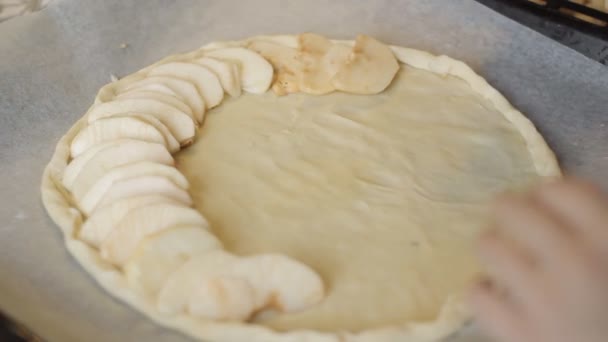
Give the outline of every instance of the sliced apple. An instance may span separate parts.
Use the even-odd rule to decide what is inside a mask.
[[[263,254],[242,259],[239,268],[240,275],[248,280],[257,290],[257,309],[273,308],[282,312],[294,312],[308,308],[320,302],[324,296],[324,285],[317,273],[305,265],[284,255],[278,254]]]
[[[184,62],[170,62],[156,66],[149,71],[149,75],[153,76],[157,76],[161,75],[166,76],[175,77],[192,82],[197,88],[201,97],[203,98],[207,108],[212,108],[220,104],[223,98],[224,91],[218,77],[206,67],[197,64]]]
[[[336,43],[331,46],[326,53],[322,58],[322,62],[323,67],[327,72],[330,77],[333,78],[348,59],[351,53],[352,47],[342,44]]]
[[[328,50],[333,46],[332,42],[324,36],[312,33],[302,33],[297,36],[298,45],[298,50],[304,53],[316,56],[322,56],[326,54]]]
[[[222,288],[231,287],[225,282],[241,282],[245,279],[238,279],[237,273],[239,258],[221,249],[211,251],[196,255],[191,258],[168,277],[158,295],[157,307],[162,314],[177,314],[181,312],[189,311],[190,306],[199,309],[212,306],[219,301],[234,303],[234,300],[227,300],[228,292],[223,296],[212,296],[202,299],[198,294],[205,288],[212,287],[214,283]],[[249,303],[255,303],[255,298],[250,298],[241,303],[249,313],[254,309],[253,305],[245,305]],[[198,303],[192,303],[192,299],[198,300]],[[204,315],[208,318],[218,318],[208,315]],[[255,296],[250,290],[250,296]],[[234,293],[229,294],[234,298]]]
[[[164,124],[166,125],[173,135],[180,143],[183,146],[187,145],[193,141],[195,134],[195,123],[189,115],[167,104],[157,100],[151,99],[119,99],[108,102],[96,104],[88,113],[88,122],[90,123],[99,119],[112,116],[119,115],[123,116],[127,113],[132,112],[151,115],[155,117]]]
[[[399,69],[399,65],[393,53],[388,46],[366,35],[359,35],[356,39],[354,46],[346,61],[339,68],[332,80],[332,84],[339,90],[351,93],[360,94],[376,94],[381,92],[389,85]]]
[[[248,41],[254,41],[252,40],[258,41],[262,40],[269,41],[285,46],[296,49],[300,46],[299,45],[298,36],[292,35],[273,35],[267,36],[264,35],[260,36],[255,36]]]
[[[111,117],[95,121],[88,125],[77,134],[72,141],[70,147],[72,158],[76,157],[92,146],[106,141],[124,138],[141,140],[164,145],[169,149],[166,143],[164,136],[153,126],[135,117]]]
[[[148,175],[122,180],[113,184],[103,195],[97,204],[84,203],[82,209],[85,213],[92,212],[98,207],[102,207],[119,199],[145,195],[157,194],[174,200],[186,206],[192,206],[192,200],[187,191],[177,185],[165,176]]]
[[[236,62],[240,67],[241,84],[244,90],[250,93],[259,94],[266,92],[272,83],[273,77],[273,70],[272,65],[257,53],[249,49],[240,47],[234,47],[230,48],[224,48],[210,51],[206,53],[206,56],[214,58]]]
[[[330,75],[324,67],[322,59],[325,54],[330,48],[332,43],[324,37],[313,34],[303,34],[298,36],[299,48],[294,48],[288,47],[269,40],[254,40],[249,43],[248,47],[262,55],[265,58],[273,65],[275,72],[275,80],[272,86],[273,91],[279,95],[283,95],[300,91],[317,95],[329,93],[335,90],[332,84]]]
[[[99,247],[102,242],[106,239],[108,235],[112,230],[124,216],[134,209],[143,206],[156,203],[169,203],[178,204],[174,200],[157,194],[134,197],[124,198],[113,202],[94,211],[92,215],[87,218],[81,227],[78,234],[78,238],[86,242],[95,247]]]
[[[284,95],[300,91],[300,75],[304,68],[300,55],[297,49],[292,48],[278,44],[274,42],[265,40],[255,40],[249,43],[248,48],[254,51],[262,56],[271,63],[274,69],[275,80],[272,86],[272,90],[279,95]]]
[[[189,186],[187,179],[174,167],[163,164],[147,161],[140,161],[119,166],[111,169],[87,189],[86,184],[82,183],[75,184],[72,193],[79,206],[88,216],[104,197],[109,190],[113,185],[122,181],[144,176],[163,176],[183,190],[187,190]],[[114,191],[121,193],[128,193],[133,196],[131,193],[141,193],[147,189],[138,189],[135,184],[127,184],[121,183],[116,186]],[[111,198],[127,197],[129,196],[115,194]],[[146,187],[145,182],[139,181],[140,187]],[[167,196],[170,197],[179,198],[176,196]]]
[[[239,258],[223,250],[215,250],[192,257],[168,278],[158,296],[158,310],[166,314],[176,314],[186,310],[191,314],[213,319],[245,320],[260,310],[272,308],[285,312],[291,312],[304,309],[318,303],[324,297],[324,289],[322,281],[316,273],[306,266],[285,256],[270,254]]]
[[[157,294],[168,277],[192,256],[212,250],[222,248],[219,240],[202,226],[178,226],[147,237],[141,242],[133,255],[124,266],[126,278],[130,286],[147,295],[152,296]]]
[[[138,91],[142,91],[159,93],[171,96],[180,97],[175,91],[168,86],[162,83],[146,83],[142,84],[142,83],[137,82],[127,89],[121,91],[116,94],[118,96],[125,93],[129,92]]]
[[[145,114],[130,112],[126,113],[118,114],[110,118],[119,117],[131,117],[136,118],[145,122],[151,125],[159,131],[163,136],[165,140],[165,145],[170,152],[174,153],[180,150],[180,144],[170,131],[167,126],[151,114]]]
[[[153,99],[167,104],[174,107],[182,112],[188,114],[196,123],[196,119],[191,108],[182,100],[174,95],[165,94],[156,91],[142,90],[136,88],[124,92],[117,95],[116,99]]]
[[[244,321],[250,317],[256,309],[255,302],[255,290],[251,284],[245,279],[240,277],[224,276],[220,277],[203,278],[198,287],[195,288],[188,301],[188,312],[194,316],[217,320]]]
[[[218,77],[222,86],[227,93],[233,97],[237,97],[241,95],[241,86],[238,66],[236,63],[229,61],[221,60],[209,57],[201,57],[203,58],[196,59],[195,62],[208,68]]]
[[[191,109],[195,116],[198,123],[202,123],[206,107],[204,102],[197,89],[192,83],[178,78],[166,76],[149,76],[142,79],[125,85],[116,89],[116,92],[120,93],[134,89],[143,89],[147,86],[155,87],[156,86],[162,86],[166,88],[169,88],[183,100]]]
[[[78,182],[80,188],[84,190],[89,188],[111,168],[129,163],[140,161],[149,161],[156,162],[168,165],[173,165],[173,159],[171,155],[163,145],[138,140],[128,139],[119,139],[106,142],[96,145],[74,159],[69,163],[64,171],[63,184],[71,193]]]
[[[332,46],[331,41],[324,37],[316,34],[308,33],[298,35],[300,57],[304,66],[299,78],[299,87],[302,91],[310,94],[319,95],[330,93],[336,89],[332,84],[331,80],[332,76],[325,66],[322,60]]]
[[[192,225],[204,227],[208,227],[206,220],[195,210],[186,206],[163,203],[159,204],[153,204],[137,208],[128,213],[116,226],[101,245],[101,256],[108,261],[116,265],[123,265],[131,256],[136,249],[139,243],[146,237],[178,225]]]

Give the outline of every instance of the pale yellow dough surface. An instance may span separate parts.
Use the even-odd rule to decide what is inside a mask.
[[[519,131],[463,81],[451,76],[442,77],[427,71],[404,67],[388,90],[377,96],[361,96],[338,93],[321,96],[298,94],[280,97],[273,94],[247,95],[225,103],[209,114],[195,144],[177,155],[178,167],[190,181],[195,205],[210,222],[214,233],[222,240],[228,250],[245,255],[267,252],[283,253],[305,263],[320,273],[328,287],[328,297],[319,305],[303,312],[261,319],[260,323],[280,330],[309,329],[328,331],[343,330],[358,331],[409,322],[435,320],[448,297],[456,295],[469,283],[477,270],[471,246],[474,236],[484,224],[484,206],[496,193],[534,181],[538,176],[525,143]]]
[[[129,286],[122,271],[102,259],[98,250],[75,238],[84,218],[60,183],[70,156],[70,142],[87,123],[86,116],[74,125],[60,141],[42,179],[42,200],[50,215],[64,233],[67,249],[103,288],[158,323],[206,341],[250,342],[320,342],[437,341],[458,329],[470,317],[460,295],[477,270],[471,247],[475,235],[484,225],[487,201],[502,190],[519,188],[543,178],[561,175],[555,157],[531,122],[509,104],[505,98],[465,64],[445,56],[435,56],[419,50],[391,46],[402,68],[392,85],[380,95],[360,96],[337,93],[321,96],[298,94],[278,98],[270,92],[260,95],[245,94],[236,99],[225,99],[222,105],[209,111],[193,145],[175,155],[178,169],[187,176],[196,208],[209,220],[213,231],[229,251],[243,255],[276,252],[285,254],[313,268],[324,280],[328,294],[321,304],[306,311],[275,316],[264,313],[253,322],[232,322],[203,319],[184,313],[172,317],[159,313],[156,301]],[[212,49],[247,45],[247,40],[211,43],[196,52],[167,58],[159,63],[188,59]],[[251,37],[291,44],[295,36]],[[110,83],[98,93],[96,104],[116,86]],[[130,82],[128,77],[117,82]]]

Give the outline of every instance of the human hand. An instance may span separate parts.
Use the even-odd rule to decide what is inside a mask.
[[[488,278],[480,281],[471,293],[471,304],[480,327],[490,335],[500,341],[521,342],[608,342],[608,198],[597,187],[578,180],[567,180],[542,185],[528,195],[506,195],[498,200],[494,208],[494,227],[480,238],[478,249],[481,262]]]

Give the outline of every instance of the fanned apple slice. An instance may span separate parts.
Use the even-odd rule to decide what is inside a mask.
[[[262,254],[241,259],[240,268],[242,273],[257,290],[257,309],[270,308],[276,309],[282,312],[293,312],[305,309],[319,303],[323,298],[325,292],[323,282],[317,273],[304,264],[281,254]]]
[[[236,62],[240,67],[241,84],[244,90],[250,93],[259,94],[266,92],[272,83],[273,77],[273,69],[271,64],[265,59],[257,53],[249,49],[240,47],[235,47],[231,48],[223,48],[206,52],[206,56],[223,60]]]
[[[85,191],[111,168],[129,163],[141,161],[149,161],[156,162],[168,165],[173,165],[173,158],[166,148],[162,145],[139,140],[127,139],[118,139],[96,145],[77,157],[68,164],[64,172],[63,184],[71,193],[78,182],[78,186]]]
[[[352,47],[342,44],[336,43],[331,46],[323,57],[321,62],[325,70],[327,70],[329,77],[333,78],[348,59],[351,53]]]
[[[244,321],[248,319],[256,310],[256,301],[255,288],[245,279],[241,277],[225,276],[219,277],[203,278],[200,283],[189,296],[187,309],[189,313],[194,316],[217,320]]]
[[[163,136],[165,140],[165,144],[170,152],[174,153],[180,150],[180,144],[170,131],[167,126],[151,114],[144,114],[140,113],[128,112],[129,113],[118,114],[108,118],[121,117],[131,117],[136,118],[151,125],[159,131]]]
[[[88,125],[77,134],[72,141],[70,146],[71,156],[76,157],[92,146],[106,141],[124,138],[141,140],[164,145],[169,149],[166,143],[164,136],[153,126],[141,120],[134,117],[111,117],[95,121]]]
[[[223,289],[227,287],[226,282],[242,282],[247,280],[238,277],[238,265],[239,261],[237,257],[221,249],[195,255],[178,268],[169,276],[159,292],[157,306],[158,309],[161,313],[174,315],[185,311],[189,311],[190,302],[192,297],[198,297],[197,293],[204,283],[216,283]],[[242,302],[237,304],[241,305],[249,314],[254,309],[255,301],[255,294],[251,291],[248,292],[250,298],[242,298]],[[199,308],[212,306],[212,304],[205,305],[201,303],[195,303],[194,307]],[[216,297],[209,297],[206,302],[216,302],[220,299]],[[208,318],[218,318],[211,315],[204,315]],[[227,299],[224,295],[221,299]],[[231,294],[233,298],[235,294]]]
[[[132,184],[120,182],[138,177],[147,176],[160,176],[165,177],[183,190],[187,190],[189,186],[187,179],[174,167],[163,164],[147,161],[140,161],[119,166],[111,169],[94,183],[89,189],[82,183],[75,184],[72,193],[80,208],[88,215],[97,207],[100,202],[113,186],[113,192],[118,192],[108,198],[114,198],[129,197],[125,195],[119,195],[122,193],[129,193],[132,197],[134,193],[150,192],[153,190],[145,188],[147,183],[140,181],[140,188]],[[176,196],[167,196],[170,197],[178,197]]]
[[[222,86],[227,93],[233,97],[237,97],[241,95],[241,88],[239,71],[238,66],[236,63],[228,61],[223,61],[209,57],[201,57],[203,58],[196,59],[195,62],[208,68],[218,77]]]
[[[134,197],[124,198],[113,202],[106,206],[100,207],[84,222],[78,233],[78,238],[95,247],[99,247],[113,229],[128,213],[136,208],[157,203],[166,203],[179,204],[170,198],[156,194]]]
[[[157,294],[171,273],[177,269],[192,256],[222,247],[220,241],[202,226],[177,226],[148,237],[141,242],[133,255],[126,263],[123,268],[130,286],[147,295],[152,296]]]
[[[170,95],[161,93],[156,91],[151,91],[136,89],[132,89],[117,95],[115,99],[153,99],[167,104],[187,114],[196,122],[196,119],[191,108],[182,100],[174,95]]]
[[[360,94],[376,94],[381,92],[389,85],[399,69],[399,65],[391,49],[386,45],[366,35],[358,35],[351,52],[343,64],[338,69],[332,80],[332,84],[339,90],[351,93]]]
[[[158,310],[166,314],[176,314],[183,311],[206,318],[215,319],[245,320],[255,312],[268,308],[273,308],[283,312],[292,312],[307,308],[319,302],[324,297],[324,289],[322,281],[316,273],[306,266],[283,255],[268,254],[242,258],[237,257],[223,250],[219,249],[194,256],[168,277],[158,296]]]
[[[147,91],[165,94],[166,95],[178,97],[183,100],[172,88],[162,83],[153,82],[147,83],[143,83],[135,82],[132,86],[127,89],[124,89],[116,93],[117,96],[128,92],[141,91]]]
[[[159,203],[141,207],[134,209],[123,218],[108,236],[106,240],[100,245],[101,256],[108,261],[116,265],[123,265],[129,259],[136,249],[138,245],[145,237],[179,225],[192,225],[204,227],[208,227],[207,221],[195,210],[186,206],[175,205],[173,204]]]
[[[186,206],[192,206],[192,199],[186,190],[178,186],[167,177],[154,175],[148,175],[124,180],[114,183],[101,198],[96,206],[84,207],[83,210],[94,211],[97,206],[101,207],[105,206],[119,199],[145,195],[159,194],[172,199]]]
[[[88,122],[90,123],[101,118],[122,115],[129,112],[133,112],[152,115],[168,127],[173,135],[180,143],[183,146],[187,145],[192,142],[195,135],[195,123],[190,116],[167,104],[157,100],[151,99],[122,99],[98,104],[92,107],[88,114]]]
[[[146,89],[147,86],[161,86],[169,88],[183,100],[191,109],[195,116],[198,123],[202,123],[206,108],[205,104],[196,87],[191,82],[178,78],[166,76],[149,76],[143,79],[123,85],[118,86],[115,90],[118,94],[119,93],[135,89]]]
[[[249,43],[248,48],[254,51],[262,56],[272,64],[276,78],[272,86],[272,90],[279,95],[284,95],[300,91],[300,76],[304,68],[304,64],[300,57],[298,50],[290,47],[281,45],[271,41],[263,40],[254,40]]]
[[[215,74],[206,67],[197,64],[185,62],[170,62],[156,66],[149,71],[149,75],[154,76],[159,76],[159,75],[175,77],[192,82],[197,88],[201,97],[203,98],[207,108],[212,108],[220,104],[223,98],[224,91],[218,78]]]

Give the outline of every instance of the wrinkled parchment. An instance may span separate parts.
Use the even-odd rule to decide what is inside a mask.
[[[480,73],[535,122],[567,170],[608,183],[608,69],[593,61],[499,15],[471,0],[352,1],[346,0],[269,1],[119,0],[56,0],[41,12],[9,20],[0,25],[0,307],[50,341],[188,341],[180,334],[160,328],[102,291],[68,254],[63,246],[61,234],[47,216],[40,201],[39,188],[41,175],[58,139],[83,113],[91,103],[97,90],[110,80],[110,75],[124,76],[169,54],[187,51],[213,40],[237,39],[257,34],[316,32],[335,38],[351,39],[358,33],[368,33],[388,43],[418,48],[464,60]],[[466,335],[459,340],[473,341]]]

